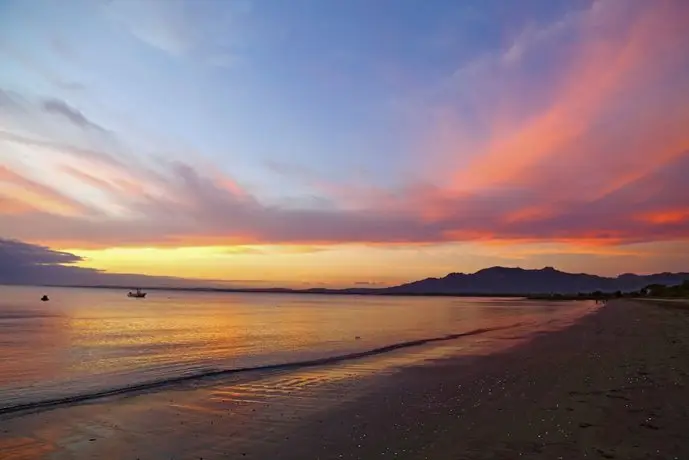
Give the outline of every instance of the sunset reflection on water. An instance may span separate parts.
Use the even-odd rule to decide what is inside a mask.
[[[120,290],[2,287],[3,295],[0,304],[0,325],[3,356],[11,357],[0,364],[0,407],[61,397],[86,394],[221,369],[234,369],[307,360],[365,351],[396,343],[485,329],[515,326],[532,327],[563,315],[578,315],[589,306],[582,304],[552,304],[500,299],[473,299],[251,294],[151,291],[147,299],[130,299]],[[52,301],[43,303],[38,300],[45,290]]]

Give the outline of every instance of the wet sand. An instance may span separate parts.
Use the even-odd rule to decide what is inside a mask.
[[[689,458],[689,388],[689,310],[631,301],[615,301],[564,331],[543,334],[525,344],[520,337],[503,333],[506,350],[487,356],[479,342],[457,342],[336,365],[285,372],[269,372],[183,386],[176,389],[115,398],[30,414],[16,414],[0,417],[0,451],[3,459],[45,458],[190,459],[244,458],[265,459],[362,459],[385,458],[436,459],[576,459],[585,458],[658,459]]]

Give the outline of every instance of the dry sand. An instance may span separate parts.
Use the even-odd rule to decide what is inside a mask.
[[[245,376],[216,383],[102,401],[36,413],[0,418],[0,459],[46,458],[55,459],[215,459],[219,458],[292,459],[538,459],[616,458],[621,459],[689,459],[689,311],[672,305],[616,301],[564,331],[549,333],[497,354],[482,357],[479,349],[467,356],[437,359],[453,350],[451,344],[415,352],[416,362],[407,353],[319,368]]]
[[[616,458],[621,459],[689,459],[689,333],[689,311],[679,308],[669,308],[648,303],[616,301],[564,331],[546,335],[506,353],[485,357],[471,363],[459,359],[406,371],[399,380],[336,413],[330,414],[327,420],[304,427],[294,441],[281,447],[291,454],[280,458],[317,458],[538,459]]]

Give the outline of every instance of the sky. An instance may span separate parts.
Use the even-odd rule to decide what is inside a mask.
[[[222,0],[0,0],[0,241],[25,254],[63,254],[50,263],[93,272],[225,281],[238,286],[382,286],[452,272],[471,272],[494,265],[558,269],[607,275],[689,270],[689,3],[684,0],[413,0]]]

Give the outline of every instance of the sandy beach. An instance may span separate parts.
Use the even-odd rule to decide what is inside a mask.
[[[658,459],[689,459],[689,438],[686,434],[689,411],[689,310],[669,305],[616,300],[563,331],[543,333],[529,342],[504,334],[505,350],[486,356],[479,344],[455,357],[459,341],[350,362],[284,372],[269,372],[181,385],[174,388],[30,413],[6,414],[0,417],[0,451],[3,459],[198,459],[243,458],[266,459],[348,459],[397,458],[422,459],[577,459],[581,458]]]
[[[472,360],[444,360],[433,365],[407,369],[401,377],[378,388],[376,392],[304,428],[285,445],[283,458],[403,458],[426,459],[577,459],[581,458],[626,459],[689,459],[689,437],[686,432],[689,413],[689,312],[680,305],[615,301],[567,330],[546,335],[504,353]]]

